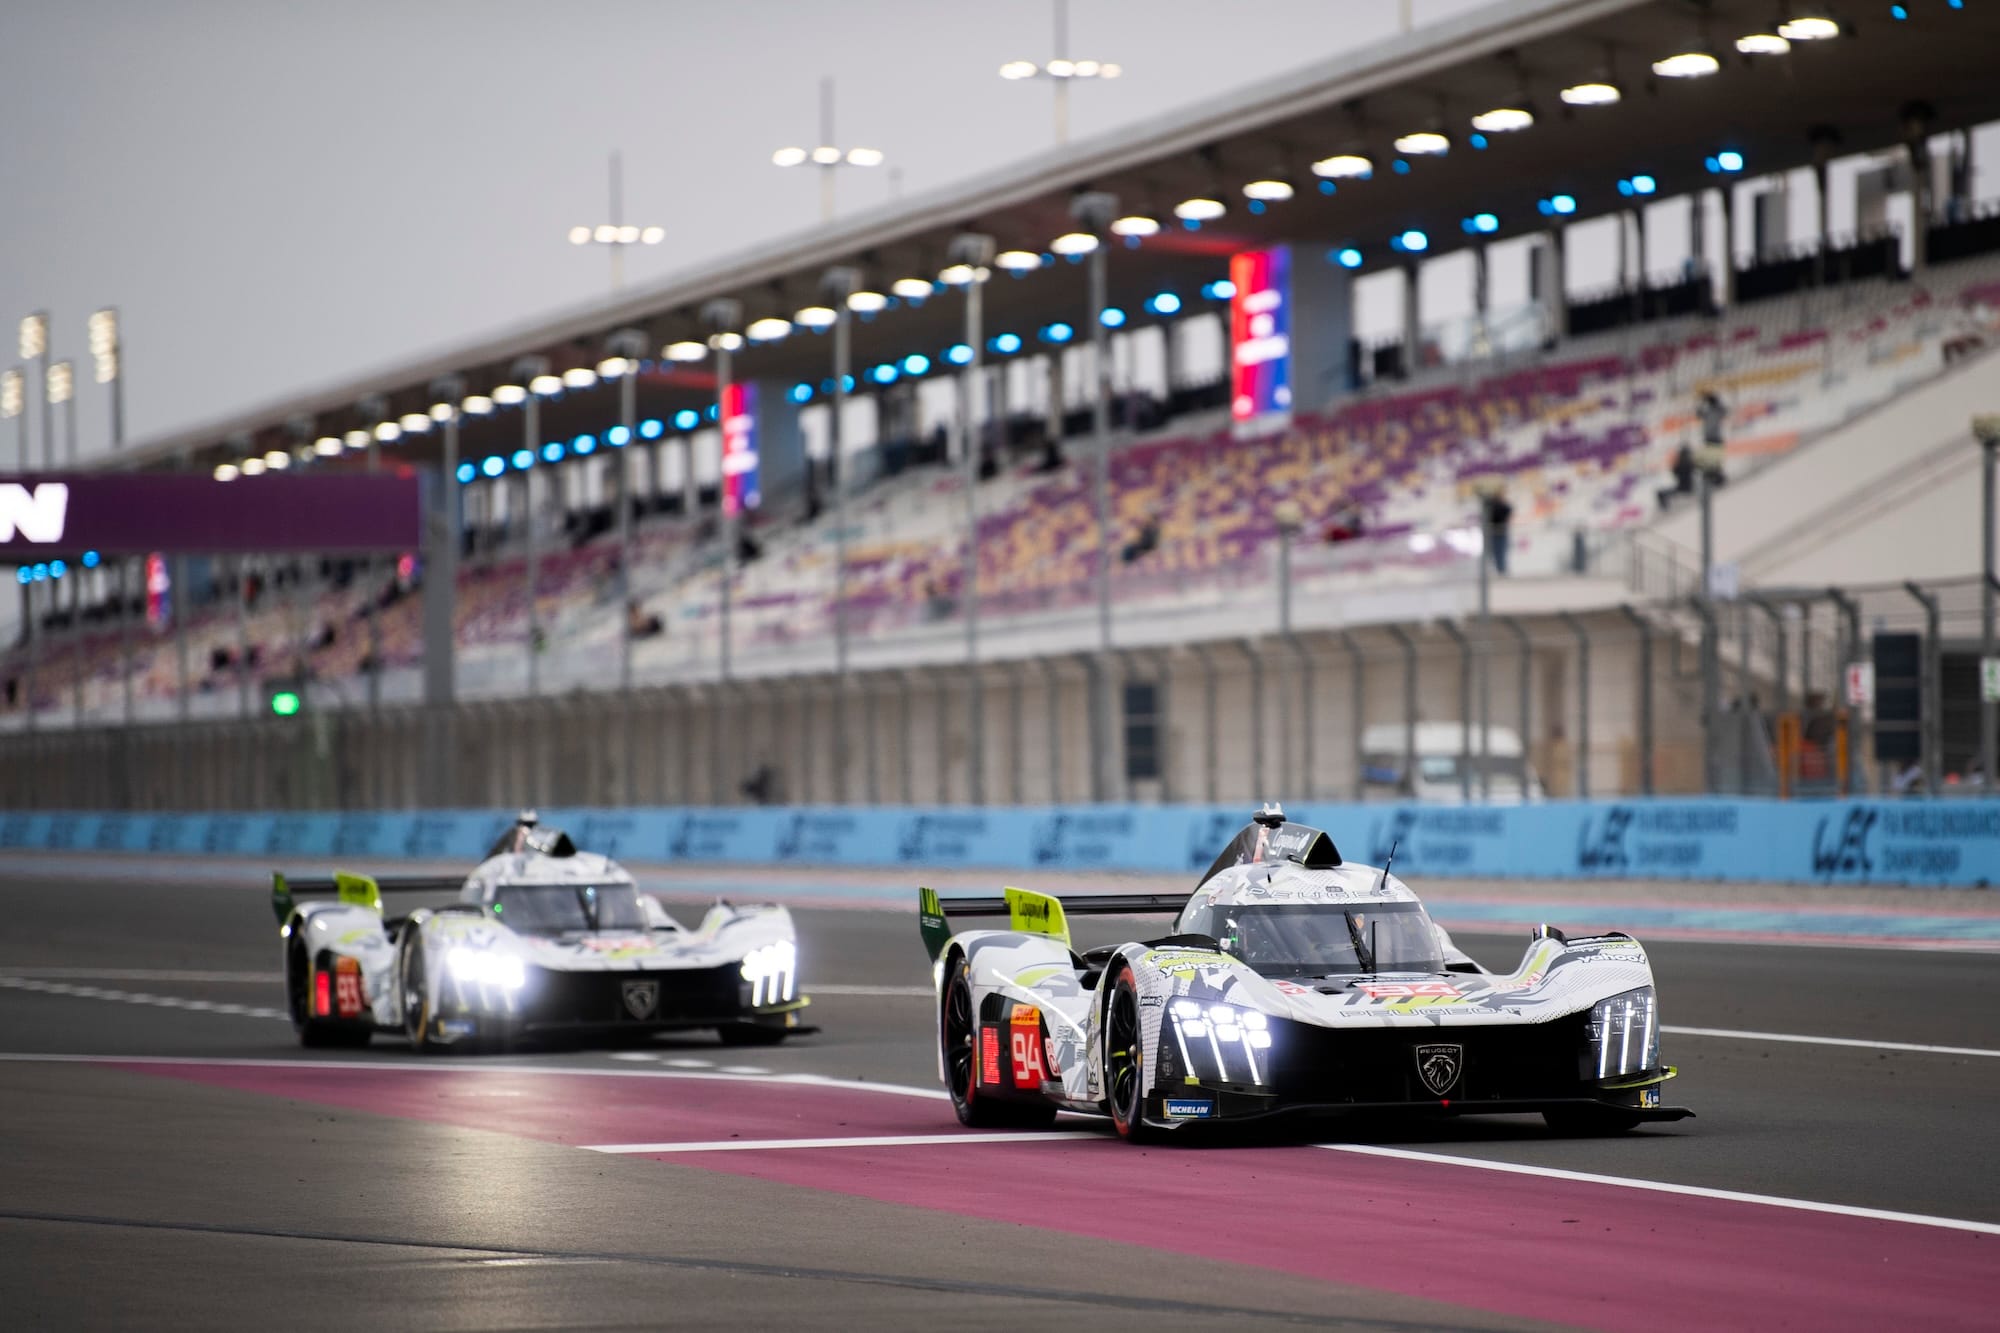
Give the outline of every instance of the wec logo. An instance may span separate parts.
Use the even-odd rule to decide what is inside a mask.
[[[62,483],[43,483],[31,487],[18,483],[2,483],[0,487],[0,543],[14,542],[18,538],[24,542],[45,544],[59,542],[64,535],[69,487]]]

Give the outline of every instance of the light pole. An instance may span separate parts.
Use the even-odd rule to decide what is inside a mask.
[[[124,437],[124,417],[122,387],[122,343],[118,310],[107,306],[93,313],[87,322],[89,346],[94,361],[95,383],[107,386],[110,412],[110,439],[113,449],[121,447]]]
[[[45,386],[50,369],[48,316],[46,312],[34,312],[21,319],[18,330],[18,350],[21,361],[37,363],[37,382]],[[54,432],[53,411],[44,387],[42,416],[43,426],[43,467],[50,470],[54,465]]]
[[[1489,663],[1491,644],[1491,617],[1490,596],[1492,564],[1497,533],[1493,518],[1493,503],[1500,491],[1499,481],[1488,479],[1474,487],[1480,503],[1480,532],[1478,579],[1478,612],[1480,627],[1480,648],[1478,661],[1480,789],[1482,800],[1490,794],[1489,774],[1491,699]],[[1470,720],[1462,720],[1461,725],[1467,725]]]
[[[1119,64],[1095,60],[1073,60],[1067,56],[1067,0],[1053,0],[1054,45],[1052,57],[1044,64],[1022,59],[1010,61],[999,68],[1000,77],[1012,81],[1044,78],[1051,83],[1054,95],[1054,139],[1059,146],[1069,139],[1068,89],[1075,81],[1116,79],[1123,71]]]
[[[1111,564],[1112,560],[1109,485],[1110,425],[1108,331],[1102,316],[1108,303],[1107,288],[1105,230],[1118,215],[1118,197],[1105,191],[1085,191],[1072,198],[1070,211],[1080,230],[1053,241],[1052,248],[1063,255],[1087,254],[1089,263],[1089,318],[1094,366],[1093,423],[1094,460],[1093,494],[1098,540],[1096,576],[1099,626],[1098,705],[1092,712],[1095,719],[1094,799],[1104,800],[1111,785],[1109,774],[1111,739],[1108,661],[1112,646]]]
[[[1292,572],[1293,542],[1303,523],[1303,513],[1299,501],[1287,498],[1273,507],[1279,535],[1278,593],[1279,597],[1279,627],[1281,636],[1289,640],[1293,632]]]
[[[725,683],[732,678],[732,608],[738,543],[737,518],[729,490],[729,441],[731,433],[730,405],[734,352],[742,343],[742,335],[734,330],[742,320],[742,304],[733,298],[718,298],[704,304],[701,314],[704,324],[712,330],[708,345],[716,353],[716,415],[720,433],[718,464],[720,527],[723,556],[720,576],[719,677]]]
[[[834,555],[834,580],[832,602],[836,678],[833,704],[835,789],[837,798],[844,800],[848,749],[846,710],[849,685],[849,646],[847,608],[847,537],[844,512],[847,487],[844,438],[844,423],[850,374],[852,321],[863,279],[858,268],[838,265],[826,271],[821,282],[822,292],[834,311],[833,336],[832,397],[828,420],[828,454],[829,516]],[[871,292],[860,304],[877,309],[876,294]]]
[[[817,144],[809,149],[797,146],[786,146],[774,151],[771,158],[774,165],[786,168],[811,165],[820,169],[821,221],[829,224],[835,216],[835,173],[843,167],[869,168],[880,165],[885,158],[881,150],[868,147],[838,148],[834,140],[834,80],[830,76],[821,79],[819,138]]]
[[[1721,446],[1706,445],[1695,452],[1700,516],[1701,583],[1697,596],[1710,614],[1704,616],[1701,649],[1702,683],[1702,717],[1704,764],[1704,792],[1713,793],[1719,787],[1719,751],[1716,734],[1720,711],[1720,669],[1718,631],[1713,611],[1715,582],[1713,503],[1714,479],[1719,476],[1727,453]]]
[[[961,600],[964,608],[966,657],[969,692],[969,800],[976,805],[984,802],[984,731],[983,693],[979,667],[978,638],[979,618],[979,515],[977,490],[983,429],[978,396],[983,386],[983,293],[997,245],[991,235],[967,232],[955,237],[948,248],[949,267],[939,276],[949,285],[963,285],[966,294],[965,335],[968,357],[961,381],[962,437],[966,528]]]
[[[30,470],[30,458],[29,423],[25,400],[26,390],[24,369],[19,364],[0,374],[0,420],[16,420],[18,424],[18,467],[24,473]]]
[[[574,225],[568,231],[568,240],[574,246],[598,245],[607,248],[610,256],[611,290],[615,293],[623,287],[623,251],[634,244],[659,245],[665,238],[665,229],[656,225],[638,226],[622,222],[622,155],[614,151],[610,156],[609,180],[610,184],[609,221],[593,225]]]
[[[52,363],[46,372],[45,383],[46,402],[53,408],[59,406],[63,408],[63,433],[65,437],[63,453],[66,464],[71,467],[76,466],[78,449],[75,397],[75,381],[73,364],[65,360]],[[52,454],[50,464],[54,466]]]
[[[462,404],[467,386],[463,377],[452,373],[434,379],[428,387],[433,406],[429,415],[441,428],[441,455],[434,495],[429,514],[424,573],[424,699],[431,709],[447,709],[456,701],[455,638],[456,581],[463,533],[464,488],[458,480]],[[452,790],[453,767],[448,754],[439,756],[439,783],[434,799],[445,799]]]
[[[619,681],[621,693],[629,695],[633,681],[633,641],[631,603],[633,596],[633,523],[629,453],[618,453],[616,494],[619,551],[619,587],[624,604]],[[640,363],[648,344],[643,332],[627,328],[611,335],[607,342],[607,357],[596,366],[600,380],[615,379],[619,381],[620,421],[627,449],[636,452],[638,422],[636,396]]]
[[[539,693],[539,658],[543,647],[538,604],[539,548],[533,479],[535,462],[540,450],[539,404],[542,397],[561,390],[561,380],[550,373],[548,360],[540,356],[519,357],[511,367],[512,382],[495,388],[491,396],[496,404],[521,406],[523,410],[521,451],[518,456],[527,460],[528,466],[521,469],[521,485],[527,612],[527,692],[531,698]]]
[[[1982,776],[1990,791],[2000,778],[1995,762],[2000,759],[2000,710],[1984,684],[1984,673],[1990,669],[1986,664],[1996,656],[1996,537],[1996,487],[1996,454],[2000,454],[2000,414],[1975,417],[1971,425],[1982,450],[1982,564],[1981,615],[1982,698],[1980,728],[1980,748]]]

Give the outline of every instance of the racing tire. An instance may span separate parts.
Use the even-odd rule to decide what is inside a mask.
[[[717,1030],[722,1045],[732,1047],[771,1047],[782,1043],[790,1033],[785,1028],[747,1022],[720,1025]]]
[[[301,1046],[307,1048],[353,1048],[367,1045],[372,1034],[369,1025],[320,1019],[311,1014],[310,983],[310,967],[303,942],[296,940],[287,951],[287,987],[288,1007],[293,1026]]]
[[[433,1018],[427,988],[422,936],[420,931],[408,934],[398,965],[403,1009],[404,1031],[413,1049],[421,1053],[434,1054],[451,1048],[429,1036]]]
[[[1574,1137],[1598,1137],[1622,1134],[1635,1128],[1641,1121],[1641,1116],[1614,1108],[1586,1105],[1549,1108],[1541,1113],[1547,1126],[1555,1134]]]
[[[969,1128],[1045,1129],[1054,1123],[1056,1109],[1053,1105],[1002,1100],[979,1092],[976,1070],[974,1007],[968,965],[963,956],[955,956],[946,984],[940,1010],[940,1037],[946,1086],[958,1121]]]
[[[1101,1034],[1101,1052],[1108,1110],[1118,1134],[1130,1143],[1156,1142],[1160,1132],[1144,1122],[1145,1055],[1136,983],[1129,968],[1120,968],[1108,994]]]

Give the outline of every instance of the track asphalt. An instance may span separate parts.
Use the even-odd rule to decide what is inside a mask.
[[[773,892],[794,902],[817,1033],[769,1050],[730,1050],[698,1035],[620,1051],[532,1050],[502,1058],[420,1059],[389,1038],[362,1052],[301,1052],[282,1018],[276,935],[255,866],[9,856],[0,872],[0,1296],[8,1327],[293,1328],[1007,1327],[1064,1318],[1118,1329],[1199,1320],[1227,1327],[1475,1328],[1988,1327],[2000,1292],[2000,1005],[2000,907],[1985,895],[1896,890],[1732,890],[1717,886],[1423,884],[1463,948],[1498,969],[1518,958],[1528,921],[1625,926],[1648,942],[1660,984],[1672,1094],[1699,1118],[1614,1139],[1560,1140],[1526,1117],[1337,1127],[1277,1141],[1134,1150],[1081,1116],[1033,1139],[963,1135],[937,1093],[927,972],[903,875],[707,867],[644,876],[669,897]],[[1092,919],[1078,936],[1108,941],[1130,923]]]

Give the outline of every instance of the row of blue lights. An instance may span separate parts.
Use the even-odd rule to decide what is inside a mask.
[[[24,586],[32,583],[63,579],[70,571],[68,563],[62,559],[55,560],[17,567],[17,583]],[[83,552],[80,562],[83,568],[89,569],[98,567],[101,562],[100,554],[94,550]]]

